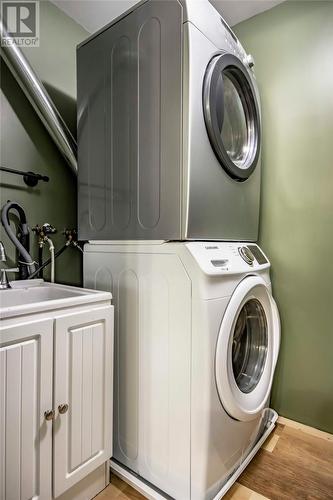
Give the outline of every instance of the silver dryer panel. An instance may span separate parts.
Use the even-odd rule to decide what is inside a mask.
[[[182,106],[181,77],[182,10],[178,2],[170,1],[153,2],[149,1],[78,49],[78,132],[79,154],[79,239],[179,239],[181,235],[180,207],[181,163],[181,110]]]
[[[256,240],[258,231],[260,180],[260,155],[252,174],[241,182],[228,174],[211,143],[204,117],[203,89],[207,67],[214,56],[230,52],[244,62],[247,54],[209,2],[191,2],[172,0],[147,0],[79,46],[78,51],[78,67],[79,235],[80,239],[101,240],[183,240],[187,239]],[[252,70],[245,68],[255,90],[254,98],[260,103]]]

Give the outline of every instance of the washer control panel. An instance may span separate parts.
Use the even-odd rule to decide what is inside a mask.
[[[199,265],[204,273],[210,275],[233,274],[248,272],[251,270],[267,269],[270,265],[268,260],[262,251],[256,244],[219,242],[188,242],[186,246]]]

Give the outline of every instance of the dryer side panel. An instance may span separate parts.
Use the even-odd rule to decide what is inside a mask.
[[[181,235],[181,200],[182,78],[182,9],[179,3],[164,0],[157,2],[147,2],[79,48],[78,53],[78,138],[79,160],[79,239],[179,239]]]

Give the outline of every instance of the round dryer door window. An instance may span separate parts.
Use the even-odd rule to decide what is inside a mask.
[[[280,337],[280,324],[276,304],[265,282],[260,277],[252,276],[242,281],[238,286],[230,300],[221,324],[216,350],[215,371],[218,394],[223,407],[231,417],[241,421],[247,421],[256,418],[265,406],[269,398],[279,347]]]
[[[239,181],[244,181],[249,177],[256,167],[258,161],[260,149],[260,116],[259,107],[256,97],[254,86],[248,71],[241,61],[236,57],[230,54],[223,54],[213,58],[207,68],[204,84],[203,103],[206,126],[209,138],[215,153],[222,166],[231,177]]]

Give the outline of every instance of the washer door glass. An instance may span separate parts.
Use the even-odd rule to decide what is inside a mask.
[[[268,344],[267,323],[265,312],[260,302],[256,299],[250,298],[242,307],[238,316],[233,333],[232,348],[232,368],[236,384],[243,393],[249,393],[256,387],[261,377],[264,367],[267,355]]]
[[[279,347],[280,337],[280,327],[279,318],[275,302],[264,280],[257,276],[249,276],[239,283],[233,294],[224,313],[217,341],[215,363],[215,376],[218,395],[223,407],[232,418],[242,421],[248,421],[256,418],[265,407],[269,398]]]
[[[204,83],[204,112],[207,132],[215,153],[222,166],[230,176],[240,181],[246,180],[254,170],[257,164],[260,150],[260,118],[259,107],[256,99],[254,86],[247,70],[238,58],[230,54],[225,54],[213,58],[208,66]]]

